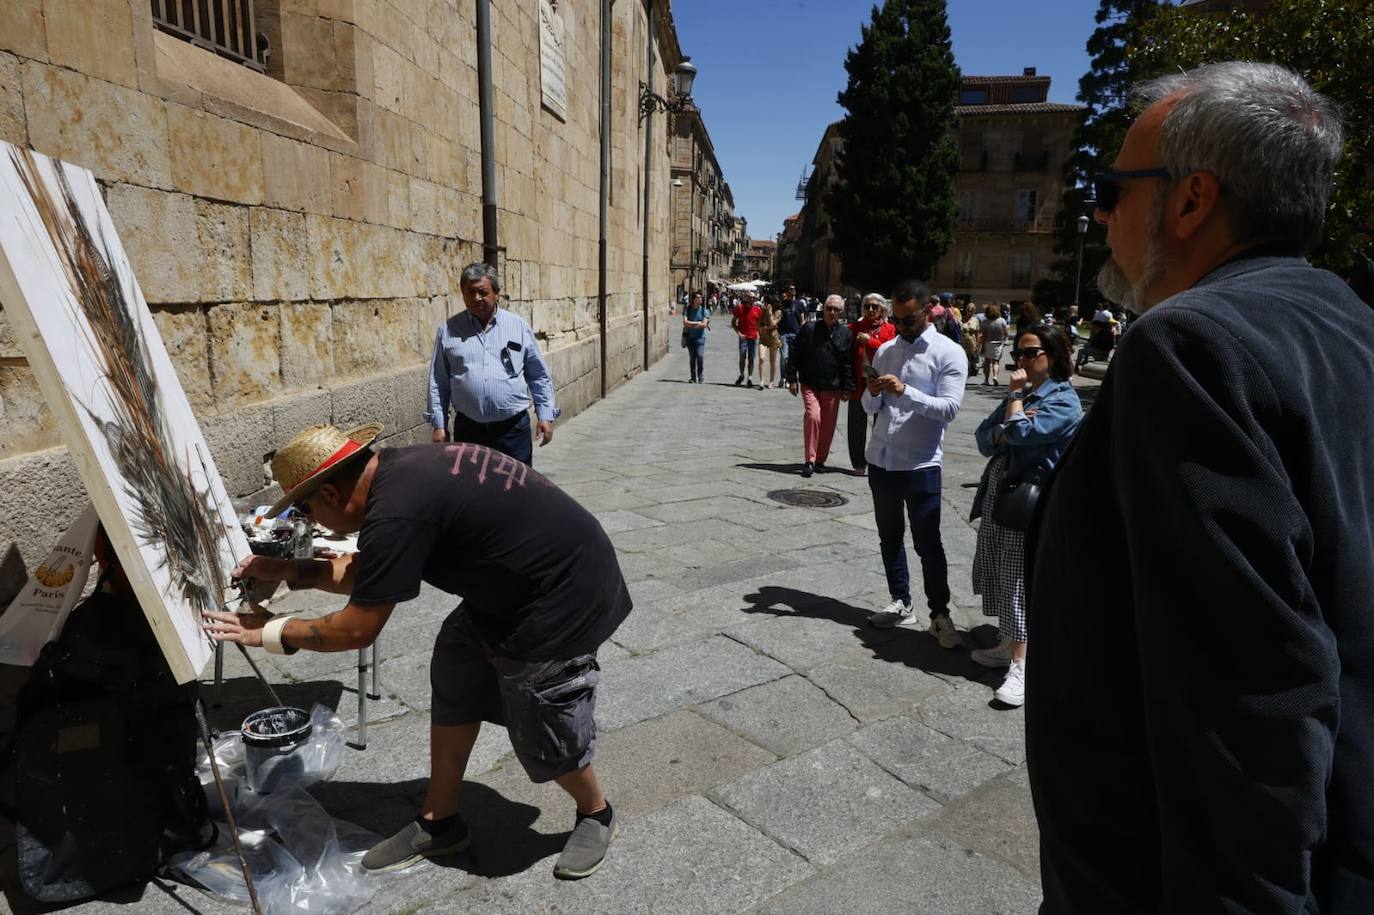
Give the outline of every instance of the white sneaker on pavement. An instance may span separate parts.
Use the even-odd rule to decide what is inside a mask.
[[[869,619],[870,624],[879,628],[891,628],[895,626],[910,626],[914,624],[916,619],[914,609],[910,604],[899,599],[894,599],[889,605],[871,615]]]
[[[928,630],[931,635],[936,638],[941,648],[948,649],[958,649],[964,646],[963,639],[948,614],[941,614],[932,618]]]
[[[970,658],[980,665],[992,668],[1004,668],[1009,667],[1013,659],[1011,651],[1010,640],[1004,639],[995,647],[984,649],[976,649],[970,652]]]
[[[994,695],[997,700],[1009,706],[1018,707],[1023,706],[1025,699],[1025,668],[1026,662],[1024,658],[1012,661],[1002,685],[996,690]]]

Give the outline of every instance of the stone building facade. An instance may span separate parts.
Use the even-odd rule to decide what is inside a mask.
[[[1084,106],[1048,102],[1050,79],[1029,67],[1019,76],[965,76],[956,108],[959,122],[954,131],[962,152],[960,171],[956,179],[959,208],[953,243],[928,279],[942,291],[952,291],[978,303],[1028,301],[1035,282],[1048,275],[1055,257],[1053,223],[1063,193],[1062,167],[1071,153],[1075,128],[1087,110]],[[841,284],[842,261],[831,251],[831,233],[823,197],[836,178],[835,158],[842,148],[837,122],[829,125],[815,154],[805,192],[795,248],[788,246],[788,255],[799,289],[820,294],[833,291],[849,294],[858,291]]]
[[[394,444],[429,438],[423,419],[425,378],[437,324],[463,307],[456,278],[463,264],[484,259],[476,0],[251,0],[260,71],[156,27],[148,0],[3,0],[0,4],[0,138],[91,168],[99,180],[139,281],[232,496],[250,498],[263,493],[271,450],[307,423],[383,421]],[[639,83],[662,92],[681,56],[667,0],[625,0],[612,6],[609,205],[604,348],[599,275],[601,4],[598,0],[491,2],[495,185],[504,304],[532,322],[551,367],[564,417],[579,411],[668,351],[670,146],[663,115],[638,118]],[[86,498],[46,405],[0,318],[0,553],[14,543],[28,565],[38,560]],[[560,19],[560,55],[541,54],[541,15]]]
[[[720,287],[729,276],[731,264],[732,230],[734,224],[733,197],[718,161],[701,112],[694,107],[674,117],[671,134],[672,206],[671,270],[675,293],[680,297],[684,291],[707,291]]]
[[[961,122],[955,132],[961,149],[961,165],[956,181],[959,208],[953,245],[939,261],[930,279],[934,285],[980,304],[991,302],[1013,303],[1029,300],[1034,283],[1047,276],[1057,256],[1054,252],[1054,221],[1063,193],[1063,167],[1072,150],[1074,130],[1086,111],[1083,106],[1048,102],[1050,79],[1029,67],[1019,76],[964,76],[956,112]]]

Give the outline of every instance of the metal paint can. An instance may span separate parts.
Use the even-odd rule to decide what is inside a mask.
[[[271,707],[251,714],[243,722],[241,732],[245,753],[246,773],[250,788],[257,793],[266,794],[283,784],[296,783],[304,774],[304,762],[300,752],[310,739],[313,729],[309,713],[297,707]]]

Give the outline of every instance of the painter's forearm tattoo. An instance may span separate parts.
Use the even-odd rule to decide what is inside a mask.
[[[323,651],[325,642],[324,638],[316,624],[313,623],[309,625],[307,633],[302,638],[302,647],[315,651]]]

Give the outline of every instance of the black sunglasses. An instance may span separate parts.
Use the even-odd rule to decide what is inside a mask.
[[[295,511],[303,515],[310,515],[309,503],[314,494],[292,503],[290,507]]]
[[[1095,197],[1095,208],[1104,212],[1111,212],[1118,203],[1123,183],[1128,180],[1143,178],[1168,178],[1172,174],[1165,168],[1146,169],[1108,172],[1097,175],[1093,180],[1093,186]]]
[[[1045,348],[1032,346],[1019,349],[1012,349],[1012,358],[1018,360],[1022,358],[1033,359],[1046,352]]]
[[[921,316],[918,314],[912,314],[893,318],[894,323],[904,326],[911,326],[916,324]]]

